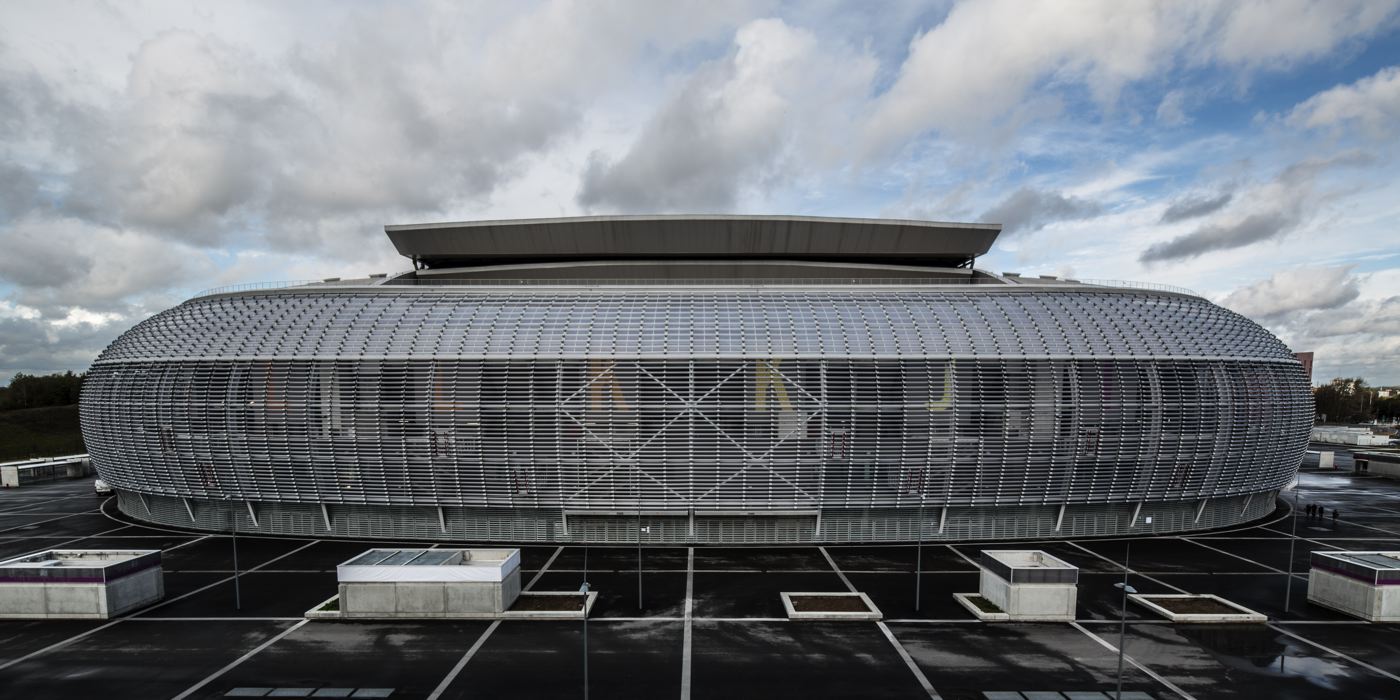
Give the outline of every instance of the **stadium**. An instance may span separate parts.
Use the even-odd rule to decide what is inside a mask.
[[[391,242],[415,269],[398,274],[210,290],[139,324],[114,341],[93,364],[83,388],[80,422],[94,467],[116,491],[121,511],[144,522],[204,530],[311,536],[529,542],[765,543],[991,540],[1180,532],[1239,524],[1270,513],[1304,457],[1313,416],[1308,380],[1290,350],[1262,327],[1189,291],[1158,286],[990,273],[974,266],[1000,233],[998,225],[772,216],[647,216],[491,221],[385,227]]]

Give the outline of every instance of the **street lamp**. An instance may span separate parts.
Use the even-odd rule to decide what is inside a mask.
[[[915,611],[919,611],[921,602],[922,547],[923,543],[924,515],[924,495],[922,483],[920,485],[920,498],[917,525],[916,569],[915,586],[915,594],[914,607]]]
[[[584,700],[588,700],[588,581],[584,581],[584,585],[578,588],[578,592],[584,596]],[[588,549],[584,549],[584,556],[587,557]]]
[[[1284,610],[1285,614],[1289,614],[1291,610],[1291,590],[1293,578],[1294,556],[1297,538],[1298,508],[1299,492],[1301,485],[1300,478],[1294,485],[1293,493],[1292,522],[1287,570],[1287,576],[1285,582],[1285,601]]]
[[[1125,581],[1113,585],[1122,590],[1122,603],[1120,629],[1120,638],[1118,646],[1118,662],[1116,698],[1121,700],[1124,653],[1126,638],[1126,612],[1127,596],[1139,592],[1126,582],[1127,577],[1126,560],[1125,563]]]

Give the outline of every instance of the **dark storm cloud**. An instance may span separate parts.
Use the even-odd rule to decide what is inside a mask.
[[[1192,233],[1161,243],[1150,246],[1140,257],[1141,262],[1148,263],[1193,257],[1212,251],[1230,249],[1273,238],[1293,230],[1301,221],[1300,212],[1295,209],[1291,211],[1275,211],[1249,215],[1237,222],[1223,225],[1215,224],[1203,226]]]
[[[1371,165],[1375,158],[1361,151],[1347,151],[1332,156],[1307,159],[1290,165],[1282,170],[1275,178],[1252,191],[1244,205],[1253,208],[1252,213],[1231,217],[1227,210],[1224,219],[1205,224],[1192,232],[1149,247],[1138,259],[1145,264],[1195,257],[1208,252],[1238,248],[1258,242],[1281,238],[1306,223],[1326,196],[1317,185],[1318,178],[1328,171],[1338,168]]]
[[[1023,187],[981,215],[980,220],[993,223],[1001,223],[1005,233],[1034,232],[1053,222],[1089,218],[1101,212],[1103,207],[1094,202],[1053,192]]]
[[[1227,191],[1214,195],[1199,195],[1183,197],[1172,202],[1162,214],[1159,223],[1172,223],[1199,217],[1213,213],[1225,207],[1233,198],[1233,192]]]

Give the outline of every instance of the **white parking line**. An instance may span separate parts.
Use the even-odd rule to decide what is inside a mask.
[[[500,625],[503,620],[497,619],[490,624],[447,674],[428,697],[429,700],[435,700],[441,696]],[[529,591],[541,578],[564,550],[564,546],[559,546],[541,568],[521,591]]]
[[[1128,568],[1129,574],[1135,575],[1181,593],[1190,593],[1185,589],[1171,584],[1134,569]],[[1124,568],[1123,564],[1072,541],[1067,541],[1067,543],[1085,552],[1110,563],[1120,568]]]
[[[501,619],[496,619],[488,627],[449,672],[428,697],[428,700],[438,700],[446,690],[501,623]]]
[[[142,615],[190,597],[214,587],[232,580],[234,576],[229,576],[177,597],[163,601],[152,606],[132,611],[107,623],[55,643],[0,665],[0,671],[53,650],[58,649],[133,618],[138,615]],[[274,562],[316,544],[320,540],[315,540],[260,565],[247,569],[244,573],[253,572]]]
[[[19,505],[12,509],[0,511],[0,515],[29,512],[27,509],[37,506],[64,500],[71,500],[81,498],[90,499],[94,496],[90,494],[83,494],[75,496],[65,496]]]
[[[1178,539],[1216,552],[1269,570],[1281,574],[1287,574],[1288,572],[1228,551],[1185,537],[1179,537]],[[1295,576],[1299,575],[1295,572]]]
[[[1316,648],[1344,659],[1395,681],[1400,681],[1400,677],[1375,666],[1338,651],[1330,648],[1289,631],[1275,624],[1269,623],[1269,627],[1285,635],[1308,644]]]
[[[1196,700],[1193,696],[1178,686],[1145,666],[1130,655],[1125,653],[1122,658],[1134,667],[1177,694],[1188,700]],[[1120,650],[1102,638],[1076,622],[1071,622],[1070,625],[1115,654]]]
[[[935,690],[925,675],[885,623],[877,620],[875,623],[877,627],[893,646],[900,657],[913,674],[917,681],[929,696],[936,700],[941,700],[941,696]],[[859,592],[841,570],[824,546],[819,546],[818,549],[847,588],[849,592],[855,593]]]
[[[685,700],[690,700],[691,694],[693,611],[693,596],[694,548],[690,547],[687,551],[687,575],[684,605],[683,650],[680,699]]]
[[[269,639],[222,668],[192,686],[173,698],[173,700],[184,700],[211,682],[282,639],[306,624],[310,621],[304,619]]]
[[[90,515],[94,513],[70,513],[62,516],[34,522],[18,525],[0,530],[0,533],[12,531],[35,526],[83,515]],[[129,523],[122,523],[125,525],[129,525]]]
[[[550,567],[563,550],[564,546],[559,546],[553,553],[541,568],[526,585],[523,590],[527,591],[531,589],[539,580]]]

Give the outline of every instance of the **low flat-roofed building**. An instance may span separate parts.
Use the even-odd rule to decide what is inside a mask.
[[[982,550],[978,562],[981,569],[980,594],[1007,614],[1013,620],[1073,620],[1076,612],[1078,568],[1046,552],[1038,550]]]
[[[1311,556],[1308,592],[1308,601],[1374,622],[1400,621],[1400,551],[1314,551]]]
[[[161,552],[157,550],[51,550],[0,561],[0,618],[57,618],[106,619],[154,603],[163,597],[163,572],[161,566]]]
[[[340,596],[340,616],[352,618],[466,618],[499,617],[514,601],[521,591],[519,549],[475,548],[471,549],[372,549],[336,567]]]

